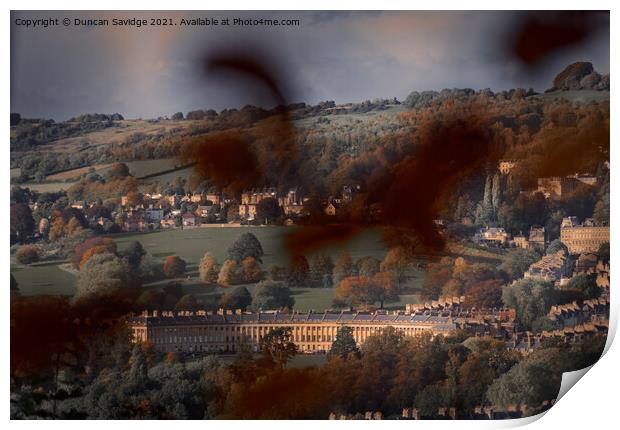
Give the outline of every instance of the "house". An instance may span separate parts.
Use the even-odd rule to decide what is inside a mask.
[[[199,206],[198,206],[195,212],[196,215],[200,217],[206,218],[209,214],[215,211],[215,205],[201,205]]]
[[[537,251],[543,254],[546,246],[545,235],[545,227],[536,227],[532,226],[530,230],[528,242],[528,247]]]
[[[164,229],[170,228],[174,228],[176,225],[175,217],[168,215],[169,216],[165,216],[161,221],[160,219],[160,224],[161,228],[166,228]]]
[[[252,219],[253,221],[256,216],[256,209],[257,205],[255,204],[240,204],[238,208],[238,212],[239,216],[242,220],[246,220],[251,221]]]
[[[343,186],[342,197],[342,202],[346,204],[351,202],[355,196],[360,190],[362,188],[358,185],[356,186],[352,186],[347,185]]]
[[[163,209],[153,208],[149,208],[151,209],[146,209],[145,214],[147,222],[158,222],[162,220],[164,216],[164,211]]]
[[[550,198],[555,200],[559,199],[564,195],[568,194],[582,185],[586,185],[590,186],[595,185],[597,180],[596,177],[589,175],[582,175],[577,174],[564,177],[557,177],[537,178],[538,186],[537,191],[543,193],[546,198]]]
[[[184,212],[181,217],[182,219],[182,223],[183,227],[189,227],[196,226],[197,222],[197,218],[196,217],[193,213],[189,212]]]
[[[509,235],[504,228],[500,227],[486,227],[480,229],[474,236],[473,240],[480,244],[489,244],[506,245],[509,239]]]
[[[509,160],[500,160],[498,167],[499,170],[501,174],[509,174],[512,169],[516,166],[516,162]]]
[[[575,275],[582,274],[594,274],[596,271],[598,259],[597,255],[593,253],[584,253],[580,255],[575,264],[575,268],[574,273]]]
[[[559,284],[560,280],[568,275],[568,260],[563,249],[554,254],[544,256],[541,260],[532,264],[524,274],[524,278],[539,278]]]
[[[206,201],[210,201],[213,205],[220,205],[222,202],[221,196],[215,193],[207,193],[205,197]]]
[[[570,254],[593,253],[597,253],[601,245],[610,241],[610,226],[596,226],[591,222],[584,222],[584,224],[578,225],[575,217],[569,217],[563,219],[560,230],[560,239],[567,247]]]
[[[516,236],[515,236],[513,240],[514,246],[517,247],[527,249],[529,245],[528,240],[524,235],[520,234]]]
[[[331,201],[333,202],[328,203],[324,210],[325,214],[329,215],[330,216],[335,216],[339,207],[339,206],[335,201]]]
[[[124,230],[130,232],[146,231],[148,228],[145,217],[144,212],[141,211],[137,212],[131,212],[127,217],[124,223]]]

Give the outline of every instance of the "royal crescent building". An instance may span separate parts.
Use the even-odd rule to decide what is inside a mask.
[[[252,346],[254,350],[258,350],[261,339],[273,328],[290,328],[292,340],[302,352],[312,352],[329,351],[338,332],[344,325],[352,328],[354,338],[359,345],[363,344],[367,337],[377,334],[387,327],[392,327],[409,337],[419,336],[424,333],[439,334],[447,334],[457,328],[450,316],[433,315],[429,313],[395,314],[351,312],[298,313],[264,312],[251,313],[245,312],[226,312],[210,313],[202,311],[194,312],[161,312],[153,311],[129,318],[134,341],[151,342],[159,352],[234,352],[242,338]]]

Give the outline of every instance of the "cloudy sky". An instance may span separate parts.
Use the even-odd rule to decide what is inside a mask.
[[[580,42],[554,51],[532,67],[525,68],[518,59],[506,53],[504,48],[522,17],[512,12],[188,12],[13,12],[11,18],[11,111],[26,117],[42,117],[63,120],[81,113],[121,113],[127,118],[149,118],[202,108],[224,109],[257,102],[257,94],[233,79],[204,73],[199,61],[214,52],[245,46],[278,64],[281,74],[286,77],[287,97],[292,102],[316,103],[323,100],[334,100],[339,103],[384,97],[404,99],[410,91],[461,87],[500,90],[518,87],[532,87],[541,91],[550,87],[553,76],[569,63],[576,61],[591,61],[600,73],[609,73],[609,16],[597,19],[594,32]],[[300,26],[278,27],[248,26],[188,27],[178,26],[156,27],[53,27],[32,29],[16,25],[16,19],[33,19],[47,17],[72,18],[146,18],[169,17],[177,22],[184,17],[294,18],[300,20]]]

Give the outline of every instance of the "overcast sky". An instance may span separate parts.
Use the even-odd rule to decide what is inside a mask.
[[[566,65],[575,61],[591,61],[600,73],[609,73],[609,20],[604,18],[594,34],[582,43],[556,51],[533,69],[524,70],[517,60],[502,54],[497,47],[515,23],[516,14],[509,12],[220,12],[13,12],[11,34],[11,111],[21,113],[23,117],[41,117],[62,120],[83,113],[121,113],[127,118],[150,118],[202,108],[224,109],[256,102],[256,94],[235,84],[204,73],[199,60],[214,51],[230,46],[252,46],[252,50],[262,49],[278,62],[286,73],[290,102],[316,103],[323,100],[332,100],[341,103],[384,97],[404,99],[410,91],[461,87],[500,90],[518,87],[532,87],[541,91],[551,86],[551,79]],[[296,18],[302,23],[298,26],[280,27],[124,27],[53,27],[34,29],[16,26],[16,18],[92,18],[171,17],[177,22],[183,17],[233,17]]]

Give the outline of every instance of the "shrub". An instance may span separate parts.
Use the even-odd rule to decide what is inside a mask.
[[[17,261],[23,264],[30,264],[39,261],[39,251],[36,246],[28,245],[24,245],[19,248],[16,253],[16,257]]]

